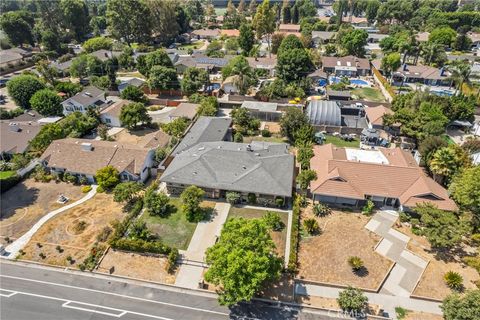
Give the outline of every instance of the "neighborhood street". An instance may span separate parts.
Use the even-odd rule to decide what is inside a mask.
[[[65,272],[43,267],[6,263],[2,261],[0,265],[0,319],[30,320],[79,319],[105,319],[118,318],[131,320],[136,319],[160,319],[164,320],[193,319],[319,319],[336,319],[325,315],[301,312],[294,308],[272,306],[262,303],[251,303],[238,306],[229,309],[218,305],[215,295],[201,292],[194,294],[186,290],[170,287],[163,288],[159,286],[115,279],[105,276],[87,273],[82,274],[69,272]]]

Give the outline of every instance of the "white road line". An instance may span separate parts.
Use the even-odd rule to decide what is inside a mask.
[[[0,297],[10,298],[11,297],[17,293],[17,292],[9,290],[0,289]],[[9,293],[4,293],[7,292]]]
[[[47,299],[64,302],[61,307],[64,307],[84,311],[92,312],[106,315],[111,316],[118,317],[118,318],[128,313],[130,314],[162,320],[175,320],[175,319],[137,312],[127,310],[123,310],[117,309],[96,305],[86,303],[72,300],[63,299],[55,297],[25,292],[19,291],[14,292],[19,295],[23,295],[30,296]],[[88,308],[74,307],[67,305],[70,303],[77,304],[81,304],[91,306],[95,306],[99,308],[114,310],[118,311],[122,311],[121,315],[110,313],[89,309]]]
[[[67,308],[84,311],[96,313],[105,315],[119,318],[127,313],[127,311],[98,305],[81,302],[72,301],[68,301],[63,304],[62,303],[62,307]],[[97,310],[97,309],[105,309],[108,310],[117,311],[120,313],[113,313],[101,311]],[[82,305],[90,307],[95,307],[96,309],[93,308],[87,308],[75,306],[74,305],[78,305]],[[75,304],[73,305],[69,305],[71,304]]]
[[[229,314],[227,313],[199,308],[182,305],[177,304],[158,301],[136,297],[115,293],[93,289],[86,288],[56,283],[44,281],[25,278],[13,276],[4,275],[0,275],[0,277],[19,280],[27,281],[37,283],[45,284],[74,289],[104,294],[135,300],[154,303],[168,306],[180,308],[202,312],[228,316]]]

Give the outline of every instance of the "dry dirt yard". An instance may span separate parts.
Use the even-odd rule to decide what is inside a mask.
[[[306,236],[301,239],[298,253],[299,269],[298,277],[307,280],[342,285],[350,285],[366,289],[377,289],[394,263],[373,250],[381,238],[365,229],[364,227],[370,218],[357,213],[334,211],[330,215],[316,218],[322,231],[320,235],[312,236]],[[364,262],[367,272],[361,275],[356,275],[352,270],[347,261],[350,256],[359,256]],[[302,212],[302,219],[314,217],[311,205]]]
[[[81,191],[81,186],[77,186],[63,182],[57,183],[53,181],[48,183],[36,182],[32,179],[26,179],[1,195],[0,208],[0,243],[5,244],[4,238],[8,237],[12,240],[14,240],[22,235],[27,231],[42,217],[49,212],[76,201],[84,196]],[[70,199],[67,203],[63,205],[56,202],[60,194],[63,194]]]
[[[99,266],[98,271],[104,273],[108,273],[112,270],[111,274],[133,278],[168,284],[174,284],[176,276],[175,274],[170,274],[165,270],[167,263],[167,258],[161,256],[147,255],[136,253],[126,252],[109,249]]]
[[[19,258],[23,259],[64,266],[76,266],[84,260],[89,254],[91,248],[97,240],[97,236],[102,233],[104,227],[111,227],[112,221],[124,219],[124,213],[120,204],[113,201],[113,196],[102,193],[100,193],[84,203],[62,213],[50,220],[38,230],[24,249],[25,254]],[[73,263],[66,261],[67,256],[71,256],[74,261]],[[40,256],[41,252],[45,255],[45,259]],[[60,246],[61,250],[57,250],[57,246]]]
[[[419,236],[412,233],[410,228],[402,225],[397,227],[397,229],[411,238],[407,248],[429,262],[429,263],[416,288],[413,293],[415,295],[441,300],[453,292],[445,283],[443,277],[446,272],[453,271],[460,273],[464,280],[463,282],[465,289],[475,289],[477,288],[474,282],[480,280],[480,276],[474,268],[468,266],[462,262],[460,257],[456,256],[452,258],[443,260],[436,256],[428,241],[425,237]]]

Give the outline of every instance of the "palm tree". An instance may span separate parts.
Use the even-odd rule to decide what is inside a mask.
[[[438,54],[444,50],[443,45],[437,43],[431,42],[426,42],[422,44],[420,53],[426,65],[429,65],[434,61]]]
[[[456,84],[455,95],[459,90],[461,95],[463,94],[463,84],[465,83],[470,84],[471,66],[467,62],[461,61],[454,61],[448,68],[448,69],[451,73],[450,79]]]
[[[436,151],[433,156],[430,162],[430,169],[437,181],[440,176],[447,177],[452,176],[454,172],[454,168],[458,165],[456,159],[455,153],[453,149],[448,147],[446,148],[442,148]]]

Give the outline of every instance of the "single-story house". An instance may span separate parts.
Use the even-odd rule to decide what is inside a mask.
[[[330,43],[331,41],[335,41],[336,33],[337,32],[327,31],[312,31],[312,40],[317,46],[323,44]]]
[[[74,59],[72,59],[62,62],[58,61],[51,62],[50,66],[54,68],[60,73],[64,76],[66,76],[69,72],[69,68],[71,67],[73,60]]]
[[[97,58],[103,62],[104,62],[114,57],[118,57],[122,52],[118,51],[114,51],[102,49],[95,51],[90,53],[90,55],[97,57]]]
[[[451,78],[451,73],[444,68],[437,68],[429,66],[421,65],[410,65],[404,64],[393,73],[393,81],[396,86],[402,83],[421,83],[426,85],[437,86],[450,86],[452,82]]]
[[[351,98],[351,92],[347,90],[345,91],[340,91],[328,89],[326,91],[326,96],[328,100],[350,100]]]
[[[279,32],[288,33],[296,33],[300,32],[301,26],[298,24],[280,24],[278,30]]]
[[[240,193],[242,201],[246,202],[249,194],[254,194],[258,202],[262,204],[274,205],[276,199],[280,198],[286,201],[291,198],[292,193],[294,169],[294,156],[289,153],[287,144],[259,142],[254,142],[250,144],[219,141],[214,142],[204,142],[196,144],[175,157],[160,178],[160,182],[165,182],[168,192],[172,194],[179,194],[189,186],[194,185],[203,189],[206,193],[206,197],[213,198],[224,198],[229,191]]]
[[[348,15],[350,16],[343,16],[342,18],[342,22],[347,23],[349,23],[356,27],[368,27],[368,19],[365,17],[360,17],[352,16]]]
[[[67,172],[80,178],[87,178],[90,183],[94,183],[95,179],[95,175],[98,170],[109,165],[115,167],[119,172],[121,181],[140,181],[144,182],[149,176],[153,163],[155,149],[151,148],[146,148],[135,145],[120,144],[114,141],[104,141],[70,138],[65,139],[54,140],[42,155],[41,160],[46,168],[47,168],[54,174],[59,174]]]
[[[251,115],[261,120],[266,121],[279,121],[283,113],[278,109],[278,103],[271,102],[253,101],[244,101],[241,106],[242,107],[248,109]]]
[[[306,110],[306,114],[310,122],[314,126],[341,126],[342,123],[341,118],[341,111],[340,104],[335,101],[315,100],[311,100],[308,104]]]
[[[90,108],[102,109],[107,106],[106,94],[104,91],[93,86],[89,86],[83,90],[72,97],[62,102],[63,110],[63,114],[66,115],[77,111],[83,113],[84,113]]]
[[[472,50],[479,49],[480,49],[480,33],[476,32],[468,32],[467,35],[470,39],[472,42],[472,47],[471,45]]]
[[[371,74],[370,63],[368,59],[355,57],[356,56],[334,57],[323,56],[322,61],[322,70],[329,74],[333,74],[337,76],[344,76],[351,77],[366,76]]]
[[[201,142],[224,141],[231,141],[231,133],[230,129],[232,122],[232,118],[223,118],[200,116],[197,120],[191,127],[180,142],[170,154],[175,157],[192,146]]]
[[[390,35],[385,34],[373,33],[368,33],[367,43],[378,43],[385,38],[389,36]]]
[[[0,124],[0,154],[3,158],[6,154],[8,157],[18,153],[22,153],[28,150],[29,143],[39,132],[41,128],[40,124],[36,122],[18,122],[13,120],[1,121]]]
[[[273,56],[271,57],[247,57],[247,60],[251,68],[258,70],[266,70],[267,76],[267,77],[271,77],[275,76],[275,70],[277,63],[277,58]]]
[[[182,102],[177,106],[173,112],[169,114],[169,118],[171,122],[172,121],[178,118],[186,118],[190,120],[194,119],[197,113],[197,111],[200,105],[198,104]]]
[[[220,35],[221,34],[219,29],[200,29],[192,31],[192,38],[203,39],[214,39],[219,37]]]
[[[128,100],[119,100],[108,106],[102,110],[100,112],[100,118],[101,122],[109,126],[116,127],[122,127],[122,125],[120,119],[119,119],[122,108],[126,105],[132,102]]]
[[[194,67],[204,69],[210,72],[217,72],[221,70],[229,61],[233,56],[226,56],[222,58],[213,58],[198,54],[190,56],[180,57],[178,61],[173,64],[178,74],[183,74],[186,70],[186,69],[190,67]]]
[[[457,207],[454,201],[450,199],[447,190],[426,175],[424,171],[419,167],[410,153],[398,148],[392,149],[366,150],[337,147],[331,144],[314,146],[314,155],[310,162],[311,169],[317,173],[317,179],[311,183],[310,188],[313,200],[335,205],[363,207],[368,199],[373,201],[377,207],[387,206],[407,211],[422,203],[430,203],[443,210],[456,211]]]
[[[5,68],[9,66],[10,65],[15,65],[23,61],[27,58],[32,56],[32,52],[25,50],[21,48],[12,48],[10,49],[5,49],[0,50],[0,66],[1,68]]]
[[[394,113],[391,109],[386,107],[382,105],[374,107],[365,107],[364,109],[368,126],[370,128],[379,129],[383,129],[383,116],[387,114],[393,115],[392,114]]]
[[[127,80],[122,81],[118,86],[118,89],[120,93],[123,92],[124,89],[129,86],[133,86],[139,88],[141,88],[146,82],[145,80],[138,78],[134,77]]]

